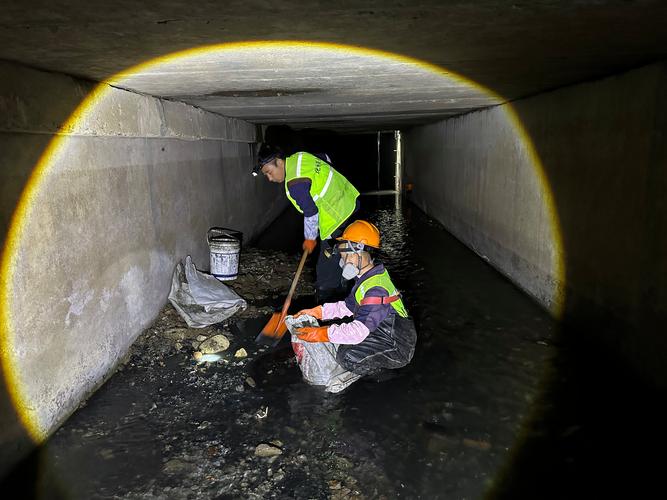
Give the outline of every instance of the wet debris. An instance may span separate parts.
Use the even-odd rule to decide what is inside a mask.
[[[170,303],[163,308],[154,323],[137,338],[119,369],[118,387],[121,401],[148,390],[152,397],[144,408],[137,404],[127,416],[131,421],[154,429],[146,447],[158,443],[161,476],[132,491],[132,497],[144,500],[160,498],[361,498],[353,472],[357,465],[334,452],[335,442],[316,440],[314,431],[291,428],[280,436],[289,446],[265,432],[275,432],[275,428],[265,424],[273,412],[280,416],[280,403],[271,411],[262,391],[255,390],[260,380],[251,376],[251,365],[269,348],[254,344],[256,318],[261,323],[285,297],[298,261],[298,256],[247,248],[242,255],[239,279],[227,283],[249,303],[247,309],[218,324],[203,328],[189,328]],[[312,271],[305,270],[296,291],[297,295],[314,293]],[[289,368],[298,369],[292,357],[278,360],[263,374],[280,373]],[[124,498],[122,484],[105,485],[109,497]],[[117,431],[94,427],[90,440]],[[104,456],[112,457],[121,453],[111,449]],[[329,489],[330,481],[336,481],[340,488]],[[81,434],[73,431],[73,437],[79,442]],[[105,421],[96,421],[95,426],[103,426]]]
[[[211,337],[203,341],[199,346],[198,350],[205,354],[219,353],[228,349],[230,345],[230,342],[226,336],[222,334],[218,334]]]
[[[475,439],[467,437],[459,437],[455,430],[450,430],[447,426],[434,422],[423,421],[420,426],[429,433],[434,438],[447,447],[456,447],[460,444],[468,448],[485,451],[491,449],[491,443],[484,439]]]
[[[278,445],[271,443],[261,443],[257,445],[254,452],[255,456],[264,457],[271,457],[280,455],[283,453],[282,449]]]
[[[169,340],[176,341],[182,341],[188,338],[188,328],[183,328],[178,327],[174,328],[169,328],[162,332],[162,337]]]
[[[236,358],[241,359],[250,356],[247,345],[241,346],[230,329],[231,325],[240,320],[262,317],[275,311],[275,304],[284,300],[300,257],[296,254],[252,248],[244,248],[240,257],[239,273],[237,279],[224,282],[247,301],[249,307],[221,323],[204,328],[190,328],[169,303],[165,306],[152,326],[148,328],[138,337],[124,361],[126,364],[131,358],[143,365],[159,364],[166,356],[180,352],[189,357],[197,350],[204,355],[223,352],[233,346]],[[313,270],[306,267],[303,271],[295,292],[295,296],[314,294],[314,281]]]
[[[467,447],[471,448],[485,451],[491,448],[491,444],[487,441],[467,438],[463,438],[462,443]]]
[[[248,302],[248,308],[244,311],[239,311],[233,318],[246,318],[273,313],[275,308],[274,302],[285,297],[290,285],[299,261],[299,255],[282,252],[252,248],[247,248],[241,253],[238,276],[236,280],[225,283]],[[313,270],[307,266],[303,271],[293,297],[315,294]]]
[[[191,472],[194,468],[193,464],[184,461],[179,459],[173,459],[165,463],[162,470],[166,474],[170,475],[181,474]]]
[[[378,386],[359,384],[357,393],[325,398],[302,381],[293,356],[283,359],[277,350],[260,347],[253,341],[270,314],[280,309],[300,256],[243,248],[239,279],[226,283],[248,302],[247,309],[216,325],[198,329],[189,328],[170,304],[160,311],[154,323],[138,337],[116,375],[110,378],[91,404],[59,430],[49,446],[59,470],[75,471],[85,492],[76,498],[131,498],[139,500],[208,498],[343,499],[436,498],[448,491],[447,497],[473,498],[508,448],[510,432],[519,427],[520,419],[505,417],[525,414],[525,402],[511,399],[522,393],[532,368],[517,382],[497,369],[509,366],[508,374],[526,365],[498,357],[497,344],[489,342],[491,355],[470,371],[463,370],[472,363],[460,363],[450,370],[428,360],[441,358],[438,349],[445,347],[453,360],[472,359],[469,351],[484,343],[474,342],[472,314],[460,314],[453,308],[435,311],[442,304],[432,299],[427,281],[413,280],[411,304],[425,302],[424,322],[439,323],[435,330],[425,327],[421,355],[419,368],[399,382],[404,390],[391,392],[388,406]],[[216,335],[224,335],[230,344],[223,352],[204,354],[199,346]],[[305,268],[296,295],[313,295],[312,269]],[[216,355],[217,362],[198,362],[194,356],[201,357]],[[501,391],[491,380],[491,375],[508,388]],[[446,335],[439,345],[440,318]],[[233,357],[243,347],[248,358]],[[396,215],[393,210],[386,214],[392,222]],[[462,381],[478,380],[476,387]],[[401,261],[389,267],[400,270]]]
[[[256,412],[255,417],[260,420],[266,418],[268,415],[269,411],[269,407],[267,406],[262,408],[261,408]]]

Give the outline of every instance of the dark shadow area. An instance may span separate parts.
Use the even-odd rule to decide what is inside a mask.
[[[313,129],[295,130],[286,125],[267,127],[264,137],[264,141],[280,146],[288,155],[300,151],[305,151],[315,154],[327,154],[331,159],[332,165],[340,172],[361,192],[365,192],[381,190],[393,190],[395,185],[395,142],[393,133],[382,133],[379,146],[377,133],[373,132],[362,134],[343,134],[330,131]]]
[[[27,431],[24,427],[14,406],[6,384],[4,374],[0,371],[0,425],[2,429],[3,443],[0,447],[0,479],[8,475],[13,474],[12,469],[19,460],[29,455],[34,446],[33,441]]]
[[[667,66],[662,64],[615,76],[591,84],[562,89],[535,98],[516,102],[514,106],[542,162],[554,200],[561,228],[565,266],[564,281],[566,285],[563,321],[569,330],[581,336],[582,343],[593,343],[608,352],[615,365],[625,365],[647,384],[667,392],[667,338],[664,334],[667,316],[667,176],[664,169],[667,164]],[[618,99],[630,89],[642,95],[642,99]]]
[[[4,251],[11,220],[21,195],[37,162],[53,136],[46,134],[40,135],[14,133],[7,134],[2,143],[4,147],[0,156],[0,248]],[[15,409],[6,385],[4,370],[0,370],[0,426],[2,430],[0,442],[0,477],[4,476],[16,464],[17,460],[27,455],[34,446],[33,442],[23,426]],[[55,109],[50,111],[49,118],[56,122],[64,121],[68,115]],[[1,325],[0,335],[4,334],[5,325]]]
[[[25,186],[35,166],[49,143],[54,136],[46,134],[37,136],[25,134],[13,133],[11,138],[3,139],[3,149],[0,163],[0,248],[3,247],[12,216]],[[68,117],[57,114],[52,117],[54,121],[66,119]]]
[[[34,133],[10,130],[1,131],[0,178],[0,247],[4,253],[11,222],[18,203],[34,169],[48,145],[55,135],[48,133]],[[16,464],[17,460],[27,455],[34,446],[33,442],[21,423],[6,385],[4,371],[0,371],[0,426],[2,430],[0,441],[0,477],[4,476]],[[83,97],[61,96],[54,105],[39,110],[41,123],[58,124],[64,123],[79,103],[74,99]],[[26,81],[17,81],[8,77],[7,88],[24,88]],[[80,81],[80,90],[92,89],[92,84],[87,81]],[[0,335],[4,335],[6,325],[1,325]],[[11,116],[12,108],[6,108]],[[20,104],[18,97],[15,103]]]
[[[535,146],[549,180],[562,229],[567,287],[563,321],[558,334],[558,352],[522,439],[496,488],[494,498],[651,498],[663,490],[662,450],[667,446],[667,413],[663,407],[667,396],[667,338],[664,333],[667,322],[667,206],[664,195],[667,191],[667,150],[664,139],[667,135],[667,79],[663,70],[655,80],[646,69],[632,75],[618,75],[588,88],[565,89],[514,104]],[[644,98],[640,100],[618,100],[628,88]]]
[[[303,240],[303,215],[299,214],[290,204],[263,232],[248,243],[252,246],[263,249],[278,250],[293,253],[298,253],[302,251],[301,247]]]
[[[659,457],[667,444],[667,414],[664,403],[664,393],[645,384],[636,373],[617,361],[604,347],[589,341],[586,332],[569,330],[559,332],[556,355],[551,365],[540,396],[535,402],[531,417],[488,498],[499,499],[535,499],[653,498],[663,489],[664,461]]]

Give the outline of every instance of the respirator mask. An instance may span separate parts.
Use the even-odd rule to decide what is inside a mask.
[[[350,280],[360,275],[361,261],[362,263],[361,254],[364,248],[364,244],[361,243],[347,242],[345,248],[339,248],[338,250],[341,254],[339,264],[342,269],[342,277],[346,280]],[[351,262],[345,262],[344,253],[354,253],[357,258],[357,265]]]

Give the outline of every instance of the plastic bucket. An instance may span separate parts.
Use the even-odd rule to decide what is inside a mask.
[[[207,237],[210,253],[210,273],[220,281],[227,281],[236,279],[238,274],[240,248],[241,248],[242,232],[224,228],[214,227],[208,230]]]

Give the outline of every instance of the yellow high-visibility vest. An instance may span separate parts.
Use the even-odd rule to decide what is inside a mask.
[[[356,205],[356,200],[359,195],[357,190],[347,179],[326,162],[309,153],[300,152],[285,158],[285,191],[288,198],[298,211],[303,212],[296,202],[290,195],[287,183],[296,178],[308,178],[311,182],[310,193],[318,209],[319,215],[319,233],[322,240],[326,239],[354,212]]]
[[[365,296],[366,292],[372,288],[377,287],[383,288],[388,293],[390,298],[399,297],[390,303],[395,310],[400,316],[406,318],[408,314],[403,302],[396,288],[393,284],[386,269],[381,273],[370,277],[366,279],[360,284],[355,292],[355,300],[359,305]]]

